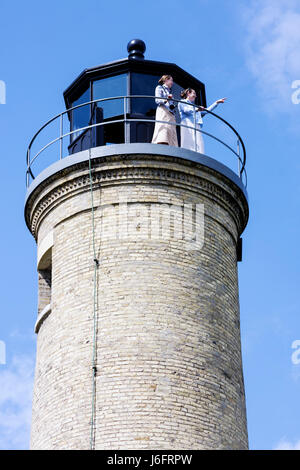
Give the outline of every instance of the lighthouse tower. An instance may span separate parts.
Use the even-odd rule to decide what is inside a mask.
[[[232,156],[238,161],[237,172],[221,161],[223,143],[221,135],[203,134],[205,145],[213,138],[221,150],[205,154],[183,148],[151,143],[157,105],[153,96],[158,79],[166,73],[174,78],[173,96],[180,101],[180,90],[190,87],[197,92],[197,104],[206,107],[205,85],[175,64],[144,59],[145,45],[140,39],[128,43],[128,58],[84,70],[64,92],[66,110],[45,124],[31,141],[27,155],[27,191],[25,205],[26,224],[37,242],[38,312],[36,323],[37,347],[32,416],[31,449],[248,449],[244,386],[241,353],[237,262],[241,260],[241,235],[248,221],[248,205],[245,184],[245,152],[242,140],[232,126],[213,113],[207,114],[206,122],[219,121],[237,138],[239,151],[232,149]],[[50,139],[39,148],[33,149],[42,133]],[[56,122],[58,134],[50,137],[50,129]],[[180,121],[177,113],[177,132],[180,145]]]

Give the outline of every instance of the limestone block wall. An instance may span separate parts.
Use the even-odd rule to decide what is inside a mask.
[[[96,255],[99,263],[96,280],[96,356],[97,364],[95,406],[94,443],[96,449],[245,449],[248,445],[240,337],[236,243],[248,220],[248,206],[244,195],[234,183],[217,172],[192,162],[160,155],[117,155],[93,160],[93,188],[95,211],[95,239]],[[88,165],[84,162],[48,179],[35,190],[27,203],[26,212],[28,224],[40,247],[49,236],[53,237],[51,279],[51,312],[39,321],[32,421],[31,448],[36,449],[89,449],[90,443],[92,404],[92,381],[94,273],[91,199]],[[195,244],[191,238],[195,232],[204,234],[204,239]]]

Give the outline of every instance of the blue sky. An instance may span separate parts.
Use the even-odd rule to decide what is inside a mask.
[[[40,2],[31,0],[22,3],[2,0],[0,8],[1,28],[0,79],[6,86],[6,104],[0,104],[1,188],[1,297],[0,340],[6,349],[6,364],[0,364],[0,449],[28,449],[32,385],[36,340],[33,330],[37,309],[36,249],[34,240],[26,228],[23,216],[25,189],[25,152],[31,137],[44,122],[64,109],[62,92],[84,68],[125,57],[127,41],[136,37],[143,39],[147,45],[146,58],[176,63],[206,84],[208,104],[220,97],[228,97],[228,102],[217,112],[236,127],[246,144],[250,219],[243,237],[243,262],[239,264],[239,275],[242,343],[250,449],[300,449],[300,412],[299,403],[300,381],[300,364],[292,363],[292,343],[300,338],[299,260],[300,154],[300,105],[292,102],[292,83],[300,79],[300,7],[295,0],[251,0],[238,2],[223,0],[174,1],[170,4],[155,0],[148,2],[134,0],[107,2],[101,0]]]

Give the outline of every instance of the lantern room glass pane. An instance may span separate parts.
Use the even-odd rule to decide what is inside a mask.
[[[117,75],[110,77],[105,78],[93,82],[93,100],[127,95],[127,73],[123,74]],[[97,108],[101,108],[101,114],[103,114],[103,120],[122,115],[124,114],[124,99],[116,99],[102,102],[97,102]]]
[[[89,125],[90,117],[90,104],[78,108],[72,111],[72,129],[73,131]],[[72,107],[82,104],[91,100],[90,95],[90,88],[88,88],[77,100],[72,103]],[[76,132],[71,135],[71,141],[74,141],[78,136],[81,132]]]
[[[160,77],[155,75],[135,73],[133,71],[130,76],[131,78],[131,95],[146,95],[155,96],[155,89],[158,83],[157,83]],[[137,98],[135,99],[131,99],[131,114],[142,114],[146,116],[154,118],[157,105],[156,104],[154,99],[148,98],[143,99],[141,98]]]

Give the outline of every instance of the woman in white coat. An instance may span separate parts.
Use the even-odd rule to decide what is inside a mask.
[[[180,127],[181,137],[181,147],[196,151],[204,154],[204,141],[200,130],[203,126],[203,121],[202,117],[206,114],[206,110],[211,111],[216,108],[219,103],[225,103],[226,98],[219,99],[207,108],[191,106],[193,105],[197,96],[195,90],[188,88],[181,92],[182,102],[179,103],[178,108],[182,124],[189,127]],[[194,130],[194,123],[196,126],[196,133]]]

